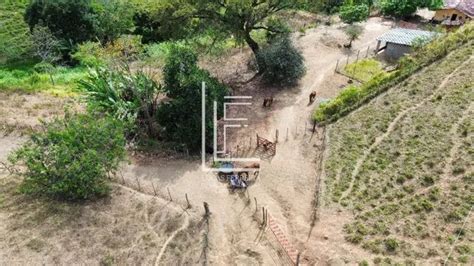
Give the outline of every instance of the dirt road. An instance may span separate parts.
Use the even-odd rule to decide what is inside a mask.
[[[342,44],[345,40],[345,34],[335,25],[329,27],[323,26],[306,31],[305,36],[294,36],[295,42],[304,55],[307,69],[307,73],[296,88],[258,88],[256,84],[249,84],[244,87],[234,88],[237,95],[253,95],[253,105],[248,108],[228,111],[232,114],[238,112],[240,117],[249,117],[249,127],[231,134],[231,146],[245,146],[256,132],[273,141],[276,128],[280,136],[276,156],[270,161],[264,161],[258,182],[248,189],[248,194],[230,193],[224,184],[218,182],[213,173],[203,173],[197,160],[187,160],[157,161],[144,165],[133,164],[127,167],[125,176],[131,179],[137,176],[147,182],[154,181],[161,186],[161,193],[166,196],[168,187],[173,196],[183,200],[186,192],[194,208],[202,208],[202,202],[209,202],[212,214],[210,233],[210,263],[217,264],[285,264],[285,254],[278,256],[278,261],[274,261],[275,249],[279,247],[277,242],[268,237],[258,241],[260,232],[254,217],[255,209],[254,197],[260,207],[265,206],[286,234],[290,241],[302,254],[303,260],[308,263],[328,262],[335,260],[348,260],[355,263],[362,257],[369,256],[363,251],[355,249],[344,241],[342,234],[342,225],[350,216],[330,207],[324,207],[320,212],[320,219],[309,236],[312,213],[314,209],[313,202],[316,191],[316,160],[321,152],[322,136],[320,131],[312,136],[310,117],[316,105],[308,105],[308,96],[313,91],[317,92],[317,102],[335,96],[347,82],[346,78],[334,74],[336,61],[346,57],[347,51],[337,47],[337,43]],[[359,40],[354,42],[353,51],[366,50],[369,45],[375,48],[375,38],[390,28],[390,23],[384,23],[378,18],[371,18],[365,25],[365,30]],[[270,94],[276,99],[271,109],[262,109],[261,103]],[[224,78],[227,73],[233,73],[234,65],[226,64],[217,75]],[[244,52],[226,60],[230,62],[246,61],[240,58],[249,54]]]

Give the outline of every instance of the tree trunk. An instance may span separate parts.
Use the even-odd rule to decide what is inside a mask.
[[[260,48],[258,43],[251,38],[250,33],[246,33],[245,36],[245,40],[246,42],[252,50],[252,51],[254,54],[256,56]]]
[[[246,32],[245,35],[245,40],[248,45],[251,49],[254,55],[258,69],[258,74],[256,75],[263,73],[265,69],[266,68],[262,65],[260,65],[257,59],[257,55],[260,49],[259,45],[255,40],[254,41],[250,35],[250,32]]]

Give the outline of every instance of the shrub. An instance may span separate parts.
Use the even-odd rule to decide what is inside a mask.
[[[201,87],[202,82],[206,82],[206,106],[213,106],[213,102],[216,101],[218,107],[218,119],[222,116],[223,111],[222,104],[224,100],[224,96],[228,93],[227,87],[221,84],[206,71],[198,68],[196,55],[190,49],[180,46],[173,46],[167,59],[164,69],[164,78],[165,82],[164,89],[169,100],[168,102],[162,104],[159,108],[157,117],[160,124],[163,128],[163,136],[165,140],[179,144],[181,148],[189,149],[194,151],[199,150],[201,143],[201,101]],[[213,120],[213,112],[212,108],[206,108],[206,132],[212,132]],[[212,134],[206,134],[207,143],[211,143],[212,138]]]
[[[277,40],[267,47],[261,50],[257,55],[257,60],[260,72],[263,72],[263,77],[266,82],[271,84],[292,85],[296,83],[305,73],[304,59],[300,52],[294,47],[291,41],[288,37],[284,37]]]
[[[106,62],[104,54],[104,50],[100,43],[96,42],[85,42],[77,47],[76,51],[73,53],[72,58],[78,61],[81,65],[89,67],[96,67],[105,66]]]
[[[112,43],[108,44],[105,48],[105,56],[110,60],[131,61],[136,59],[145,50],[141,42],[142,37],[138,35],[122,35]]]
[[[339,11],[339,15],[340,17],[343,22],[351,24],[355,22],[359,22],[363,21],[367,19],[369,15],[369,7],[365,4],[351,5],[347,4],[347,5],[342,6]]]
[[[398,249],[399,245],[398,241],[396,239],[392,238],[389,238],[384,241],[386,249],[389,252],[394,252]]]
[[[79,87],[85,91],[89,110],[101,112],[105,112],[124,122],[127,129],[127,135],[132,136],[142,133],[139,129],[146,128],[145,133],[152,137],[158,136],[158,129],[155,120],[156,111],[158,107],[157,95],[161,88],[150,76],[143,72],[132,73],[128,68],[114,70],[107,68],[100,68],[91,72],[89,77],[79,82]]]
[[[44,124],[45,128],[44,132],[33,133],[29,141],[11,155],[9,159],[14,164],[24,164],[25,168],[20,174],[25,178],[20,188],[24,193],[70,200],[82,200],[107,195],[109,188],[107,180],[108,174],[116,170],[120,161],[125,157],[125,142],[122,125],[115,120],[108,118],[98,118],[87,115],[67,115],[63,120],[57,119],[48,124]]]
[[[52,64],[45,62],[41,62],[37,64],[35,64],[33,68],[35,72],[40,73],[52,73],[55,69],[55,68]]]

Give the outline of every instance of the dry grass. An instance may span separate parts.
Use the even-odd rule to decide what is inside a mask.
[[[177,261],[197,263],[200,259],[202,232],[202,228],[197,227],[195,215],[188,216],[180,208],[176,208],[157,198],[141,194],[126,188],[115,186],[112,196],[95,202],[67,203],[28,198],[15,191],[19,181],[12,177],[0,179],[1,185],[2,202],[0,206],[0,264],[95,264],[142,264],[147,265],[154,264],[157,256],[167,239],[188,219],[190,224],[181,231],[182,236],[175,237],[168,247],[164,248],[164,257],[160,263],[171,264]],[[171,247],[173,243],[177,247]]]

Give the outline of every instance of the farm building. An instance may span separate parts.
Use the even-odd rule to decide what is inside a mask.
[[[436,33],[428,31],[417,30],[411,29],[397,28],[389,31],[377,38],[377,42],[376,53],[384,52],[385,57],[391,60],[395,60],[399,58],[405,54],[410,53],[412,48],[413,43],[418,39],[427,40],[431,39],[435,37]]]
[[[443,8],[437,10],[432,20],[446,26],[459,26],[463,24],[467,21],[472,20],[474,16],[474,0],[445,0]]]

